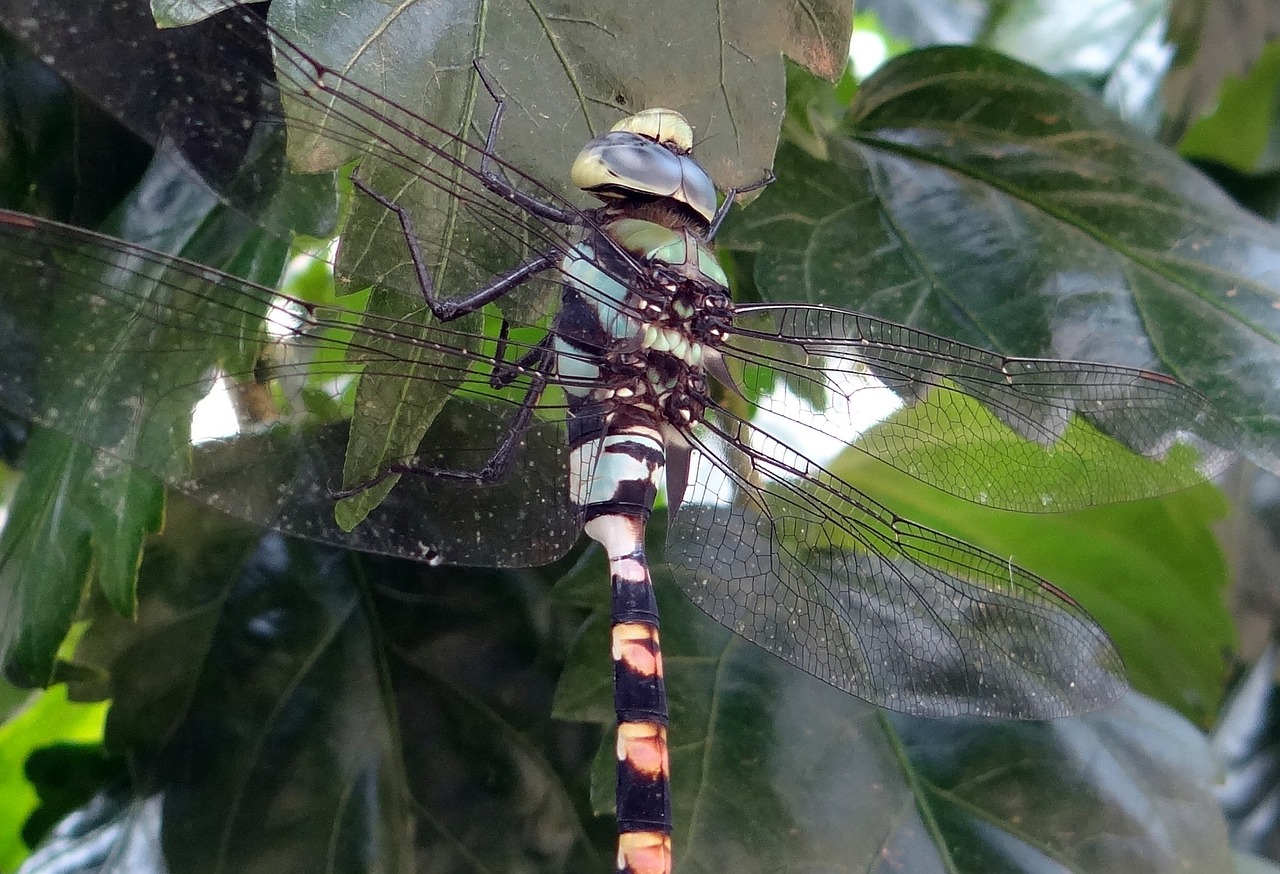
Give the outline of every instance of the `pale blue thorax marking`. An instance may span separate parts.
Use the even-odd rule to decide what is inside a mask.
[[[606,435],[602,440],[591,442],[571,449],[569,475],[570,494],[575,504],[583,508],[615,500],[619,482],[648,480],[655,488],[663,468],[653,467],[645,460],[635,457],[624,448],[618,448],[620,444],[641,444],[659,453],[664,453],[664,444],[658,432],[632,433]]]

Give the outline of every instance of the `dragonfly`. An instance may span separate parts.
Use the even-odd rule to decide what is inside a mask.
[[[687,596],[722,625],[823,681],[877,705],[914,715],[1049,718],[1096,710],[1124,691],[1122,660],[1096,620],[1058,588],[1006,559],[901,517],[833,472],[815,448],[837,438],[948,493],[992,506],[1038,513],[1161,494],[1200,482],[1224,467],[1239,439],[1199,393],[1160,373],[1105,364],[1008,357],[855,312],[805,305],[735,302],[711,244],[742,190],[718,191],[694,156],[693,130],[676,110],[654,108],[628,115],[567,159],[573,184],[599,202],[585,208],[505,158],[499,144],[506,105],[500,83],[488,83],[493,117],[477,131],[458,133],[322,64],[253,11],[233,5],[210,20],[217,42],[203,81],[245,86],[206,117],[200,101],[217,90],[189,81],[195,99],[177,100],[179,123],[142,132],[195,167],[232,203],[278,234],[288,227],[253,203],[270,185],[242,186],[245,157],[285,135],[317,152],[359,156],[349,178],[354,222],[397,244],[393,262],[362,267],[350,281],[375,287],[366,306],[311,301],[152,248],[10,210],[0,211],[0,318],[31,353],[0,364],[0,405],[160,478],[218,508],[294,535],[432,563],[525,567],[558,559],[585,533],[608,554],[617,735],[618,871],[651,874],[673,870],[667,714],[658,618],[643,533],[661,492],[668,507],[666,562]],[[45,3],[18,13],[5,4],[6,24],[64,69],[80,60]],[[200,441],[190,425],[199,403],[226,386],[261,401],[230,436]],[[982,446],[964,472],[918,462],[920,445],[946,447],[960,437]],[[227,149],[212,118],[244,135],[243,149]],[[416,193],[402,199],[382,169],[406,174]],[[887,399],[896,413],[866,426],[867,408]],[[274,70],[260,63],[262,45],[274,47]],[[253,179],[284,171],[264,161]],[[1058,476],[1041,482],[1050,454]],[[135,111],[108,103],[138,127]]]

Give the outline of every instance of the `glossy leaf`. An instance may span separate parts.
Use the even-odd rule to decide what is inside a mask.
[[[339,555],[293,551],[281,538],[267,538],[252,555],[225,524],[208,526],[204,540],[188,540],[190,555],[151,550],[141,577],[146,596],[135,624],[101,615],[77,655],[110,671],[107,743],[132,755],[135,795],[157,797],[165,857],[172,870],[258,870],[270,856],[257,834],[309,867],[351,871],[369,864],[386,871],[400,868],[405,820],[393,727],[380,700],[383,687],[369,629],[361,613],[359,589]],[[197,520],[173,519],[175,534]]]
[[[1195,386],[1251,436],[1254,459],[1274,469],[1279,467],[1280,407],[1276,392],[1280,311],[1274,269],[1280,258],[1280,232],[1243,211],[1173,154],[1143,139],[1086,96],[1017,62],[974,49],[935,49],[896,58],[861,88],[845,135],[830,143],[831,162],[823,163],[786,147],[779,154],[780,183],[764,193],[724,235],[728,246],[756,252],[754,281],[766,296],[857,309],[1008,354],[1099,360],[1160,370]]]
[[[478,56],[510,102],[514,113],[500,148],[504,158],[539,180],[558,180],[565,175],[565,158],[623,114],[661,103],[685,113],[709,142],[707,164],[724,186],[754,182],[769,164],[781,119],[782,53],[831,79],[844,68],[851,9],[846,3],[818,3],[797,17],[786,4],[764,0],[736,8],[693,8],[669,1],[601,11],[586,21],[567,3],[531,7],[517,3],[478,4],[471,0],[456,0],[446,8],[409,7],[390,9],[380,3],[349,3],[338,9],[299,0],[272,7],[273,21],[299,35],[301,48],[457,134],[487,121],[486,98],[470,64]],[[338,166],[350,157],[324,152],[299,163],[305,166]],[[681,21],[677,43],[668,22]],[[681,43],[714,49],[684,52]],[[209,6],[205,0],[178,5]]]
[[[972,42],[979,34],[986,21],[989,3],[981,2],[956,3],[951,0],[868,0],[858,4],[858,12],[875,12],[887,31],[917,47],[922,47],[933,44],[966,44]]]
[[[1166,20],[1169,4],[1166,0],[1095,0],[1056,2],[1021,1],[994,6],[992,18],[977,44],[996,50],[1034,66],[1069,83],[1093,91],[1126,120],[1151,133],[1158,128],[1163,111],[1160,88],[1174,56],[1174,48],[1166,44]]]
[[[64,819],[44,844],[25,863],[26,868],[50,874],[86,874],[103,870],[107,865],[118,864],[136,872],[158,872],[166,869],[158,839],[160,805],[157,799],[134,801],[128,792],[102,791],[87,804]]]
[[[850,452],[836,462],[835,469],[850,482],[877,492],[897,513],[965,539],[1055,582],[1097,618],[1118,646],[1131,683],[1142,693],[1155,697],[1202,723],[1217,709],[1226,668],[1224,656],[1234,648],[1236,636],[1223,602],[1228,574],[1212,528],[1227,512],[1220,492],[1208,485],[1159,499],[1114,504],[1068,513],[1040,516],[978,508],[967,502],[943,496],[900,473]],[[964,467],[962,446],[932,461]]]
[[[1277,790],[1276,744],[1280,736],[1280,709],[1277,705],[1275,675],[1277,660],[1276,645],[1270,644],[1234,689],[1212,737],[1215,752],[1220,759],[1225,772],[1219,796],[1232,833],[1233,845],[1240,850],[1274,857],[1279,842],[1276,809],[1280,794]]]

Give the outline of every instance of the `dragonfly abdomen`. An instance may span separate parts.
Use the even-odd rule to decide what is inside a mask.
[[[580,244],[565,258],[562,303],[553,332],[556,367],[569,404],[570,494],[584,523],[584,532],[603,546],[609,561],[611,585],[611,636],[617,728],[617,818],[619,833],[617,870],[626,874],[668,874],[672,870],[670,774],[667,734],[668,710],[661,655],[657,606],[644,547],[645,528],[666,469],[669,444],[676,460],[689,449],[680,434],[701,416],[706,385],[701,363],[708,337],[693,326],[703,324],[699,304],[707,289],[722,293],[723,285],[697,271],[704,247],[692,232],[626,217],[606,225],[599,235]],[[610,251],[615,245],[642,265],[641,280],[628,287],[585,255],[593,250]],[[674,464],[682,481],[688,465]]]
[[[671,809],[667,736],[668,710],[659,638],[657,606],[644,547],[645,527],[665,465],[661,433],[649,426],[631,425],[625,432],[587,438],[571,448],[570,486],[582,509],[585,532],[604,547],[608,556],[611,585],[611,649],[614,666],[614,693],[617,724],[617,818],[619,833],[617,870],[629,874],[664,874],[671,870]]]

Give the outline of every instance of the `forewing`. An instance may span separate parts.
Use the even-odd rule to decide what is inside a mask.
[[[331,233],[337,210],[333,171],[345,166],[379,196],[353,195],[333,267],[340,286],[352,291],[377,287],[366,307],[368,345],[378,345],[378,319],[398,322],[397,336],[383,352],[397,362],[384,371],[366,371],[353,412],[343,485],[354,488],[416,450],[454,390],[440,369],[448,350],[440,351],[425,297],[458,298],[522,263],[531,253],[564,252],[578,237],[577,227],[544,220],[490,190],[480,172],[482,161],[569,217],[582,217],[561,195],[483,150],[494,105],[471,62],[476,44],[465,37],[475,23],[444,28],[431,16],[368,5],[326,23],[315,18],[333,12],[304,4],[275,3],[267,18],[261,7],[205,0],[164,4],[169,21],[198,24],[158,29],[146,2],[121,2],[85,8],[67,0],[9,0],[0,7],[0,17],[34,50],[158,149],[193,169],[222,199],[287,244],[296,232]],[[498,305],[515,324],[545,326],[559,296],[553,270],[523,283]],[[411,79],[434,81],[429,95],[404,93],[401,82],[381,76],[376,53],[421,36],[424,26],[434,36],[413,55],[423,66]],[[480,316],[460,320],[449,337],[465,358],[485,346]],[[586,141],[586,126],[546,140],[546,149],[557,166],[566,166],[573,152],[561,140]],[[344,524],[355,524],[383,496],[375,492],[344,504]],[[288,25],[298,40],[331,35],[304,46],[270,24]],[[398,211],[379,204],[378,197],[398,202]]]
[[[861,314],[812,306],[751,306],[738,309],[724,355],[736,364],[743,392],[760,410],[786,421],[802,441],[839,440],[949,493],[995,507],[1035,512],[1061,511],[1167,493],[1197,484],[1223,469],[1242,440],[1232,425],[1217,415],[1202,395],[1166,376],[1142,370],[1087,362],[1011,358]]]
[[[337,306],[311,304],[220,272],[96,234],[0,210],[0,270],[7,279],[0,300],[0,343],[16,354],[0,356],[0,404],[20,415],[53,427],[111,459],[136,464],[222,510],[286,532],[345,546],[420,559],[492,565],[526,565],[549,561],[565,551],[578,535],[567,501],[562,412],[551,406],[525,436],[504,479],[487,485],[407,474],[373,518],[347,533],[334,522],[334,491],[340,488],[355,383],[365,374],[398,373],[407,357],[435,356],[434,377],[452,394],[417,455],[397,459],[405,465],[477,472],[510,432],[511,420],[528,387],[529,375],[502,392],[489,387],[494,362],[477,353],[462,353],[449,326],[427,329]],[[237,415],[233,433],[193,434],[196,406],[210,397],[222,397]],[[408,415],[400,406],[384,414]]]

